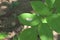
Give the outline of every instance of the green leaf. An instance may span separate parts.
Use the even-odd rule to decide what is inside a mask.
[[[4,33],[0,33],[0,39],[4,39],[7,35]]]
[[[49,8],[53,8],[53,6],[55,2],[55,0],[46,0],[46,2],[45,0],[46,4]]]
[[[43,18],[41,19],[42,23],[47,23],[47,22],[46,18]]]
[[[57,32],[60,33],[60,14],[53,14],[53,15],[47,18],[47,21],[50,27]]]
[[[36,15],[34,14],[26,13],[24,13],[20,15],[19,14],[18,18],[21,23],[25,25],[31,26],[35,26],[39,24],[39,21]]]
[[[52,31],[48,25],[46,24],[48,23],[42,23],[40,27],[38,27],[41,40],[53,40],[53,35]]]
[[[56,0],[54,6],[56,8],[57,12],[59,12],[60,14],[60,3],[59,5],[60,1],[60,0]]]
[[[39,15],[45,16],[43,15],[47,16],[51,14],[49,10],[43,2],[39,1],[31,1],[31,5],[34,11]]]
[[[22,40],[37,40],[37,34],[36,29],[32,28],[30,28],[25,30],[20,34],[20,35],[19,39]]]

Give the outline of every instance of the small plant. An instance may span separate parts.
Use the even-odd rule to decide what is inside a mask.
[[[30,2],[32,7],[35,12],[35,15],[34,13],[30,14],[32,13],[24,13],[19,15],[18,18],[21,23],[28,26],[30,26],[32,27],[21,32],[20,37],[19,35],[18,40],[37,40],[37,35],[39,35],[40,39],[43,40],[53,40],[53,35],[52,31],[54,30],[59,33],[60,33],[60,21],[59,23],[60,19],[60,3],[59,5],[60,1],[60,0],[45,0],[44,2],[40,1],[32,1]]]

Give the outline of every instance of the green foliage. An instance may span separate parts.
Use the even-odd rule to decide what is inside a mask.
[[[46,0],[45,3],[46,4],[48,8],[53,8],[53,4],[55,3],[55,0]]]
[[[59,22],[60,21],[60,5],[59,5],[60,0],[45,0],[45,2],[43,2],[40,0],[40,1],[31,1],[30,3],[31,3],[31,5],[34,11],[35,11],[35,14],[32,13],[32,14],[25,13],[25,14],[20,14],[18,18],[21,23],[25,25],[31,26],[32,28],[35,28],[36,27],[36,29],[33,29],[36,30],[35,32],[32,33],[33,30],[31,29],[32,31],[30,31],[29,29],[26,30],[22,32],[20,38],[21,40],[38,40],[35,37],[38,37],[36,36],[35,32],[37,33],[37,35],[39,35],[39,36],[41,40],[53,40],[53,33],[52,32],[54,29],[56,32],[60,33],[60,22]],[[31,21],[30,22],[26,20],[26,18],[32,18],[33,19],[33,21]],[[33,21],[38,20],[36,22],[33,22]],[[32,35],[28,35],[28,33]],[[56,13],[54,11],[57,11]],[[36,23],[36,25],[34,25]],[[27,38],[29,36],[29,38]],[[56,10],[53,9],[56,9]],[[34,38],[33,35],[34,35]],[[27,31],[27,30],[29,30]],[[33,22],[33,23],[32,22]],[[25,23],[26,23],[26,24]],[[33,26],[32,26],[33,25]],[[37,30],[36,30],[37,29]],[[34,33],[34,34],[33,34]],[[32,38],[31,37],[32,37]],[[27,38],[27,39],[26,38]]]
[[[37,28],[35,27],[27,29],[24,30],[13,38],[13,40],[37,40],[37,35],[38,35],[36,31],[37,31]]]
[[[5,38],[7,35],[6,33],[0,33],[0,40]]]
[[[39,24],[38,18],[35,17],[38,17],[34,14],[26,13],[24,13],[18,16],[18,17],[21,23],[25,25],[31,26],[35,26]]]
[[[32,1],[30,2],[33,9],[35,13],[36,14],[31,13],[33,14],[29,13],[23,13],[18,16],[18,18],[21,24],[22,23],[24,25],[30,26],[32,27],[24,30],[16,36],[15,36],[13,40],[37,40],[38,38],[37,36],[39,35],[39,37],[41,40],[53,40],[53,35],[52,31],[54,30],[59,33],[60,33],[60,21],[59,23],[60,19],[60,5],[59,4],[60,0],[45,0],[45,2],[42,2],[42,0],[38,1]],[[18,3],[15,4],[15,2],[12,7],[14,7],[18,5]],[[1,34],[0,39],[4,38],[4,35],[2,35]],[[55,8],[57,12],[55,13],[54,14],[54,10]]]
[[[60,33],[60,21],[59,23],[60,19],[60,15],[58,14],[53,14],[52,16],[48,17],[47,18],[48,25],[52,27],[52,29],[59,33]]]
[[[51,15],[51,13],[47,6],[42,2],[40,1],[32,1],[31,4],[33,9],[36,13],[40,15],[45,16]]]
[[[42,24],[38,27],[39,33],[41,40],[53,40],[53,35],[52,31],[48,25],[46,24],[48,23],[40,23]]]
[[[20,35],[20,40],[37,40],[37,35],[36,28],[31,28],[24,30]]]
[[[57,12],[60,13],[60,0],[56,0],[54,6],[55,7]]]

